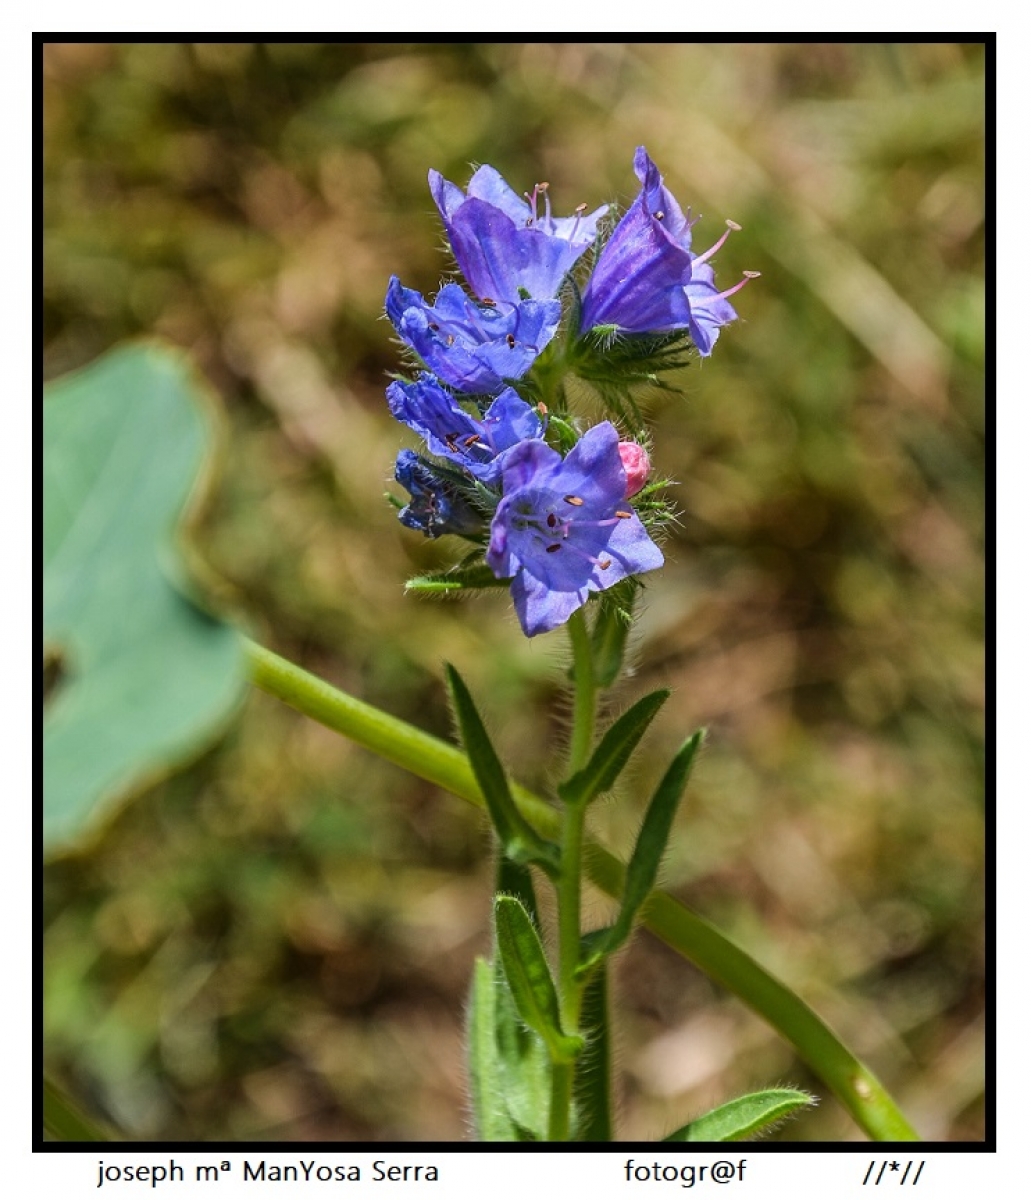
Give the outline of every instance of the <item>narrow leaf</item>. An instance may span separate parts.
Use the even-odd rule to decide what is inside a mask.
[[[666,1137],[664,1142],[716,1142],[737,1141],[750,1137],[816,1103],[816,1098],[808,1093],[793,1089],[771,1089],[737,1098],[713,1110]]]
[[[582,1049],[583,1039],[576,1035],[567,1035],[562,1032],[556,991],[539,937],[529,917],[518,901],[512,897],[498,896],[495,900],[495,917],[498,947],[507,980],[520,1016],[544,1041],[554,1063],[571,1063]]]
[[[432,595],[449,594],[465,591],[509,586],[511,580],[497,578],[488,566],[483,562],[466,568],[457,568],[446,571],[426,573],[409,579],[405,585],[406,591]]]
[[[667,689],[660,689],[642,698],[616,720],[605,733],[586,766],[558,787],[560,796],[568,804],[587,804],[598,795],[612,787],[658,711],[670,694]]]
[[[514,896],[519,900],[535,927],[540,927],[539,913],[531,871],[526,865],[515,862],[503,855],[499,855],[496,870],[496,893]]]
[[[474,967],[467,1022],[467,1043],[471,1105],[476,1136],[481,1141],[517,1141],[516,1131],[505,1104],[496,1036],[495,973],[493,966],[484,958],[477,958]]]
[[[634,919],[654,887],[660,862],[666,848],[673,819],[686,786],[696,753],[704,735],[699,729],[679,750],[655,792],[648,808],[626,871],[620,911],[613,925],[585,936],[577,975],[582,978],[604,957],[618,949],[629,937]]]
[[[112,1135],[86,1115],[48,1078],[43,1079],[43,1123],[45,1136],[52,1140],[72,1142],[91,1142],[112,1140]]]
[[[580,1029],[585,1039],[584,1051],[577,1060],[574,1081],[574,1104],[576,1115],[576,1140],[588,1142],[609,1142],[613,1138],[611,1099],[611,1040],[609,1026],[608,981],[607,965],[603,963],[592,974],[584,991],[581,1013]]]
[[[446,667],[447,679],[462,739],[476,778],[485,799],[489,815],[500,839],[504,854],[519,863],[535,862],[551,872],[558,871],[558,848],[541,837],[518,810],[512,798],[507,778],[468,690],[457,671],[449,663]]]
[[[648,809],[627,868],[623,902],[615,925],[625,936],[629,934],[631,923],[654,886],[660,862],[667,844],[672,822],[687,784],[695,756],[704,736],[700,729],[688,739],[678,752],[655,792]]]
[[[495,1041],[501,1102],[513,1122],[515,1132],[513,1141],[546,1140],[552,1070],[548,1051],[543,1040],[525,1024],[518,1011],[499,955],[494,967],[495,1000],[494,1005]]]

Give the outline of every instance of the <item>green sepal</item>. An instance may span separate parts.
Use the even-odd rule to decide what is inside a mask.
[[[579,440],[580,434],[570,422],[552,412],[548,418],[548,442],[565,455]]]
[[[579,1028],[585,1039],[584,1051],[576,1061],[573,1092],[575,1119],[575,1140],[583,1142],[610,1142],[613,1137],[611,1090],[612,1056],[609,1017],[607,964],[601,963],[591,975],[583,994]]]
[[[670,694],[669,689],[660,689],[641,698],[615,721],[605,733],[585,767],[557,787],[560,797],[568,805],[586,805],[597,796],[612,787],[658,711]]]
[[[559,850],[555,844],[544,840],[523,817],[513,801],[507,778],[468,690],[458,673],[450,664],[445,664],[446,676],[462,741],[505,855],[517,863],[537,863],[551,875],[559,870]]]
[[[486,563],[482,563],[466,568],[459,567],[437,572],[432,572],[412,577],[405,584],[406,592],[435,595],[450,594],[465,591],[507,587],[511,584],[511,579],[498,579]]]
[[[817,1103],[816,1097],[800,1090],[782,1088],[753,1093],[733,1100],[696,1119],[664,1138],[664,1142],[722,1142],[743,1140],[763,1131],[772,1125],[784,1120]]]
[[[699,730],[686,741],[676,755],[652,797],[626,870],[620,910],[612,926],[586,935],[582,942],[581,962],[576,973],[581,979],[603,958],[618,949],[629,937],[635,917],[654,887],[660,862],[666,847],[673,820],[688,780],[695,756],[704,736],[704,731]]]
[[[516,898],[502,895],[495,898],[494,908],[497,943],[506,979],[519,1014],[528,1026],[543,1039],[553,1063],[573,1063],[583,1048],[583,1038],[576,1034],[566,1034],[562,1031],[557,994],[537,931],[525,910]]]

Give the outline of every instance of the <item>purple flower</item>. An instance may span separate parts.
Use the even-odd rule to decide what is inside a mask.
[[[485,530],[485,520],[460,493],[454,482],[442,476],[410,450],[399,451],[395,467],[395,478],[411,495],[411,501],[397,514],[401,523],[433,539],[447,534],[474,536]]]
[[[716,289],[712,268],[706,265],[737,225],[728,221],[728,229],[714,246],[700,256],[691,251],[691,229],[698,219],[686,217],[643,147],[636,149],[634,168],[643,187],[603,248],[583,294],[581,329],[584,333],[597,326],[614,326],[628,333],[660,333],[686,329],[703,357],[710,355],[720,327],[737,317],[727,298],[742,287],[756,273],[748,273],[738,285],[722,293]]]
[[[661,567],[664,557],[625,498],[628,484],[619,449],[619,436],[613,424],[604,422],[587,431],[565,458],[541,440],[522,442],[506,458],[503,475],[503,496],[492,522],[486,561],[498,578],[512,578],[512,595],[523,631],[529,637],[559,627],[595,592],[606,589],[631,574]]]
[[[493,401],[481,419],[474,418],[427,373],[414,382],[395,381],[387,387],[388,404],[394,417],[414,430],[424,438],[431,453],[459,464],[475,477],[486,483],[499,479],[508,450],[526,439],[541,439],[544,434],[544,425],[537,411],[519,397],[513,389],[507,388]]]
[[[431,306],[419,292],[403,287],[395,275],[389,282],[385,311],[401,337],[436,375],[452,387],[465,392],[487,394],[496,393],[505,386],[505,381],[522,377],[555,334],[561,315],[559,300],[498,303],[490,307],[474,303],[456,283],[444,286]]]
[[[521,198],[492,166],[481,166],[474,174],[465,193],[434,170],[429,173],[429,186],[442,218],[458,265],[474,293],[482,299],[516,302],[521,298],[550,299],[556,296],[566,274],[596,237],[598,221],[608,209],[606,204],[587,215],[583,204],[572,217],[560,218],[552,217],[547,183],[537,184],[531,194]],[[539,200],[543,196],[543,213],[539,212]]]

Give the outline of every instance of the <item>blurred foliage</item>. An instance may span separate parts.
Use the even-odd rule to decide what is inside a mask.
[[[203,524],[202,549],[233,603],[275,648],[360,696],[441,735],[450,733],[440,665],[452,661],[487,707],[499,751],[529,786],[545,786],[566,722],[559,637],[524,640],[503,591],[470,602],[405,599],[403,580],[450,563],[454,548],[404,531],[383,498],[404,432],[387,415],[382,386],[399,358],[380,313],[388,275],[430,291],[450,267],[425,179],[430,166],[464,185],[471,163],[490,161],[518,188],[547,178],[558,211],[635,195],[632,150],[643,141],[681,201],[704,213],[698,246],[714,241],[729,216],[744,226],[718,256],[721,282],[758,269],[712,359],[681,373],[682,396],[652,397],[656,469],[678,481],[679,518],[662,572],[650,576],[634,644],[637,673],[616,695],[621,706],[655,686],[674,689],[631,788],[596,812],[595,831],[625,853],[655,782],[653,767],[698,723],[710,728],[662,880],[798,989],[879,1074],[926,1139],[983,1138],[983,826],[984,46],[941,42],[893,44],[425,43],[48,44],[44,57],[46,377],[51,378],[144,331],[186,347],[224,398],[231,431],[220,488]],[[492,869],[480,815],[256,694],[239,724],[201,763],[125,808],[95,847],[48,867],[45,880],[46,1064],[75,1097],[139,1138],[456,1139],[467,1134],[460,1027],[474,957],[486,949]],[[820,1092],[810,1073],[764,1025],[649,935],[639,934],[618,965],[620,1135],[650,1139],[740,1092],[782,1081]],[[861,1136],[831,1100],[779,1135],[823,1140]],[[601,924],[607,902],[593,897],[587,915]]]

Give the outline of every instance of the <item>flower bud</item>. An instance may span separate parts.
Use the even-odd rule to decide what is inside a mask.
[[[647,451],[638,443],[626,441],[620,441],[618,447],[619,453],[626,476],[627,485],[625,498],[630,498],[643,488],[651,471],[651,463]]]

